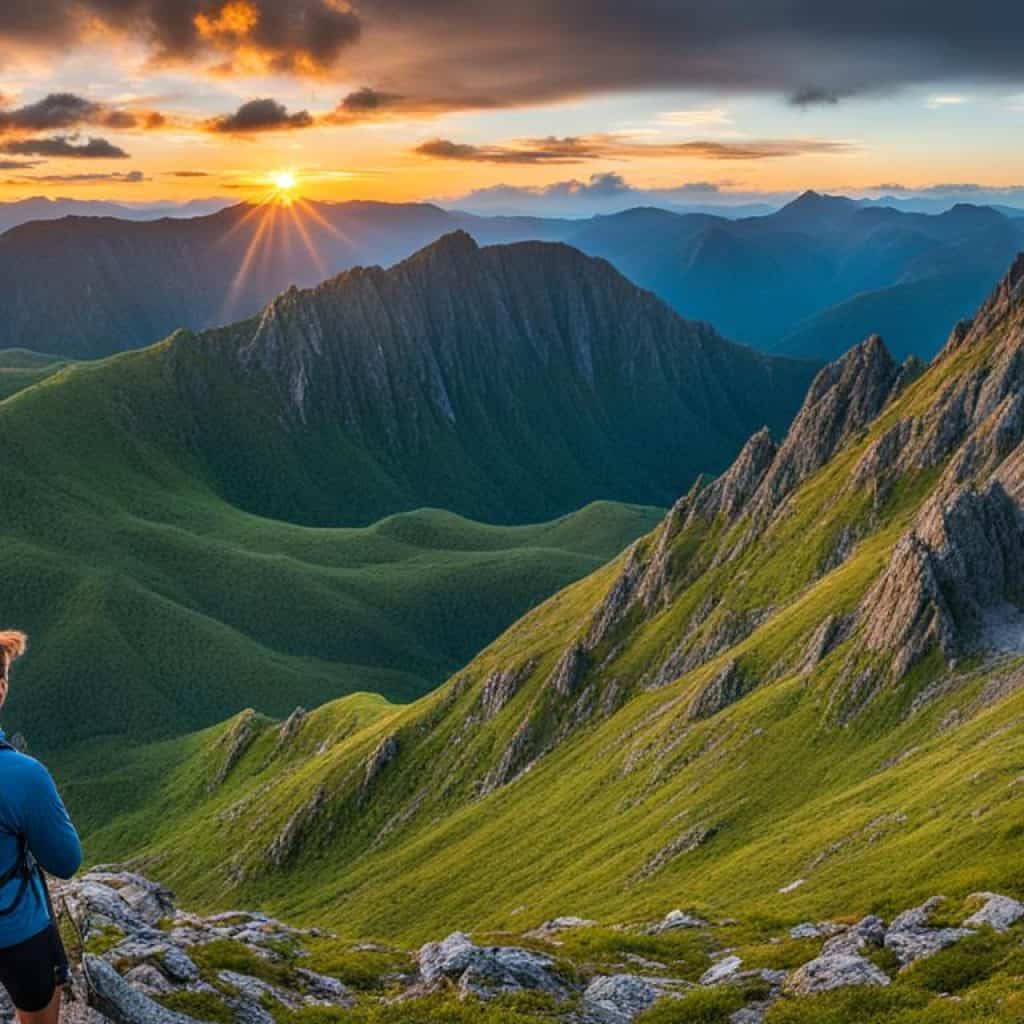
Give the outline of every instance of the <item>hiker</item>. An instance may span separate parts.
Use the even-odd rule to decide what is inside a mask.
[[[64,879],[72,876],[80,866],[82,853],[78,836],[47,769],[36,760],[14,749],[0,730],[0,981],[14,1004],[20,1024],[58,1024],[62,987],[68,976],[68,961],[58,930],[42,870]],[[10,664],[26,650],[26,637],[22,632],[0,632],[0,709],[7,699]]]

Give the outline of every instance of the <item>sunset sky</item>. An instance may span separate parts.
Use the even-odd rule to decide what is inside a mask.
[[[286,170],[311,198],[453,198],[496,187],[577,190],[634,187],[692,199],[817,188],[848,191],[961,183],[1012,188],[1024,183],[1024,4],[1008,0],[829,3],[794,0],[692,2],[584,0],[432,0],[14,0],[5,0],[0,18],[0,199],[45,194],[141,201],[212,196],[256,197]]]

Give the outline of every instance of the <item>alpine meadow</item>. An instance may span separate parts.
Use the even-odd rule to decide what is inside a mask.
[[[1024,63],[1024,7],[1009,3],[757,3],[393,0],[35,0],[0,12],[0,1024],[1024,1024]]]

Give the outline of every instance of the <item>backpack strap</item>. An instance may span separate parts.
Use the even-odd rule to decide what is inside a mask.
[[[15,837],[18,842],[18,853],[15,863],[6,871],[0,874],[0,890],[16,880],[18,880],[18,887],[11,901],[4,907],[0,907],[0,919],[13,914],[19,907],[34,877],[38,871],[38,867],[28,847],[27,837],[19,832]],[[0,751],[6,750],[17,752],[17,748],[5,739],[0,739]]]

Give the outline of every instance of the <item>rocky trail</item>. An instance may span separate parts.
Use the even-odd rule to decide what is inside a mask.
[[[53,884],[54,898],[74,967],[63,1019],[71,1024],[186,1024],[195,1020],[227,1024],[297,1024],[301,1021],[487,1019],[486,1008],[528,998],[534,1016],[495,1019],[561,1021],[570,1024],[626,1024],[647,1019],[689,1020],[690,1016],[648,1017],[653,1008],[719,995],[730,1024],[757,1024],[774,1019],[773,1009],[844,988],[890,986],[920,962],[975,936],[1012,936],[1018,946],[1024,921],[1024,903],[1003,895],[982,892],[967,899],[960,911],[938,896],[888,922],[874,915],[855,921],[806,922],[757,941],[734,944],[736,921],[713,923],[676,909],[659,921],[607,926],[577,917],[558,917],[520,936],[487,936],[501,944],[486,944],[458,931],[413,952],[369,943],[347,942],[318,928],[295,928],[257,911],[232,911],[203,916],[180,909],[168,889],[128,870],[99,867],[70,882]],[[440,1000],[444,1005],[479,1008],[468,1017],[432,1016]],[[384,1006],[391,1011],[386,1019],[371,1015]],[[5,1005],[0,1020],[13,1020],[11,1008]]]

